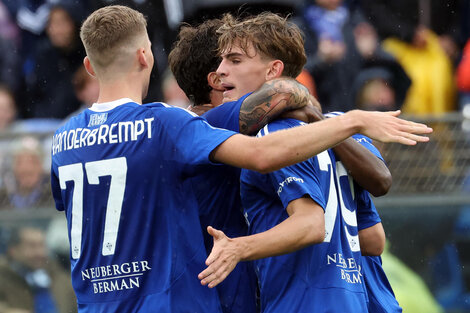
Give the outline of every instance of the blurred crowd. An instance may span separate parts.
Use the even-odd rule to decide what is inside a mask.
[[[270,4],[260,5],[258,1],[247,2],[241,11],[236,0],[232,1],[233,7],[227,5],[227,1],[210,1],[210,10],[203,7],[203,0],[199,11],[194,8],[197,4],[192,3],[192,14],[187,13],[190,0],[131,0],[123,1],[101,0],[0,0],[0,105],[0,128],[7,129],[17,120],[31,122],[22,127],[28,127],[37,118],[54,123],[93,103],[98,91],[94,81],[83,70],[82,63],[85,52],[79,38],[80,23],[91,11],[108,4],[126,4],[143,12],[147,17],[156,63],[152,77],[152,85],[147,101],[162,100],[185,107],[189,102],[177,88],[167,68],[167,57],[178,29],[178,22],[186,21],[193,22],[234,10],[242,14],[257,13],[262,10],[273,10],[290,17],[304,31],[308,61],[304,74],[312,78],[306,80],[321,102],[325,111],[338,110],[345,111],[357,108],[387,110],[401,107],[404,112],[415,114],[438,114],[461,109],[466,104],[470,90],[470,67],[468,55],[470,47],[467,43],[470,32],[469,17],[470,5],[468,0],[401,0],[392,2],[383,0],[321,0],[285,1],[285,7]]]
[[[100,7],[111,4],[124,4],[139,10],[147,16],[155,63],[148,95],[145,101],[163,101],[172,105],[186,107],[191,104],[177,84],[167,66],[167,58],[181,22],[195,23],[207,18],[218,17],[225,12],[248,14],[269,10],[287,16],[303,30],[308,61],[300,79],[319,100],[324,111],[346,111],[358,108],[366,110],[391,110],[400,109],[405,113],[424,116],[460,111],[470,116],[470,0],[343,0],[247,1],[135,0],[0,0],[0,212],[12,211],[27,212],[34,208],[53,208],[49,182],[49,139],[42,139],[36,134],[49,133],[71,116],[92,105],[98,97],[99,87],[95,79],[86,72],[82,64],[85,53],[79,37],[80,23],[89,13]],[[26,286],[27,295],[16,299],[19,293],[0,289],[0,293],[20,312],[33,312],[34,303],[43,303],[43,307],[52,308],[57,312],[69,312],[70,304],[60,300],[72,290],[60,288],[68,265],[66,228],[61,221],[53,221],[43,228],[29,227],[0,229],[0,277],[16,281],[19,286]],[[52,260],[47,261],[46,238],[50,238],[47,249],[53,248],[56,255],[64,255],[56,265]],[[7,312],[7,304],[0,302],[0,312]]]

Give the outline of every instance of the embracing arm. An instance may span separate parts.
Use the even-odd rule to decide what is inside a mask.
[[[356,133],[361,133],[370,138],[384,142],[396,142],[413,146],[417,142],[426,142],[430,138],[419,135],[431,133],[432,129],[425,125],[397,118],[401,111],[389,112],[373,112],[354,110],[337,117],[302,126],[276,132],[260,138],[254,138],[238,134],[231,137],[214,149],[211,155],[212,160],[234,166],[253,170],[263,173],[270,172],[305,160],[337,144]]]
[[[382,223],[379,222],[373,226],[360,230],[358,234],[359,235],[360,247],[362,255],[371,256],[380,256],[385,248],[385,234]]]
[[[269,230],[253,235],[234,238],[229,238],[221,231],[208,227],[208,231],[214,238],[214,246],[211,253],[206,261],[207,268],[197,276],[203,285],[209,284],[210,289],[211,288],[222,282],[235,267],[238,262],[258,259],[275,256],[292,252],[303,248],[313,244],[320,243],[324,240],[325,233],[324,218],[324,210],[318,204],[309,198],[301,198],[291,201],[286,209],[289,217],[279,224]]]
[[[294,79],[290,78],[278,78],[266,82],[261,88],[251,94],[245,99],[241,105],[239,117],[239,125],[240,133],[248,135],[256,133],[260,129],[286,111],[293,110],[306,106],[310,100],[310,95],[308,89]]]
[[[359,185],[376,197],[381,196],[386,194],[390,188],[392,183],[392,176],[388,168],[383,161],[359,143],[353,138],[348,138],[340,144],[334,147],[333,150],[339,158],[347,170],[348,172]]]

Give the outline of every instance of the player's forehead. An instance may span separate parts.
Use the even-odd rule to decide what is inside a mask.
[[[223,58],[227,58],[236,56],[240,57],[244,57],[253,58],[257,54],[253,44],[252,42],[248,41],[235,40],[229,45],[224,48],[221,49],[220,56]]]

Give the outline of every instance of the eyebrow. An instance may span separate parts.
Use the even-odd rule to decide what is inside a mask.
[[[244,54],[236,52],[231,52],[233,53],[222,54],[221,57],[224,58],[240,57],[244,55]]]

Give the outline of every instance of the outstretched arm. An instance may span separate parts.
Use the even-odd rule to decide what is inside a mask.
[[[217,147],[211,154],[211,160],[224,163],[234,166],[249,169],[264,173],[270,172],[305,160],[341,142],[355,133],[361,133],[373,139],[383,142],[396,142],[412,146],[418,142],[427,142],[429,138],[421,135],[431,133],[432,129],[423,124],[408,121],[398,118],[400,111],[388,112],[373,112],[354,110],[337,117],[302,126],[276,132],[260,138],[256,138],[240,135],[234,135]]]
[[[333,148],[334,152],[344,165],[348,172],[359,185],[376,197],[386,194],[390,188],[392,183],[392,177],[390,171],[384,162],[353,138],[349,138],[344,141]],[[307,122],[316,122],[325,119],[321,111],[321,107],[317,100],[312,96],[311,101],[313,105],[304,107],[296,110],[284,113],[283,117],[293,118]]]
[[[257,132],[268,123],[280,116],[284,112],[297,109],[308,105],[310,100],[310,95],[308,89],[294,79],[290,78],[279,78],[265,82],[261,88],[249,95],[243,102],[240,109],[239,120],[239,125],[240,133],[249,135]]]
[[[289,253],[313,244],[320,243],[324,240],[325,231],[324,220],[324,210],[318,204],[309,198],[301,198],[291,201],[286,209],[289,217],[278,225],[264,232],[248,236],[233,238],[228,238],[224,233],[209,226],[207,231],[214,237],[214,245],[210,255],[206,261],[207,268],[202,272],[198,276],[202,284],[211,288],[214,287],[225,279],[240,261],[254,260]]]

